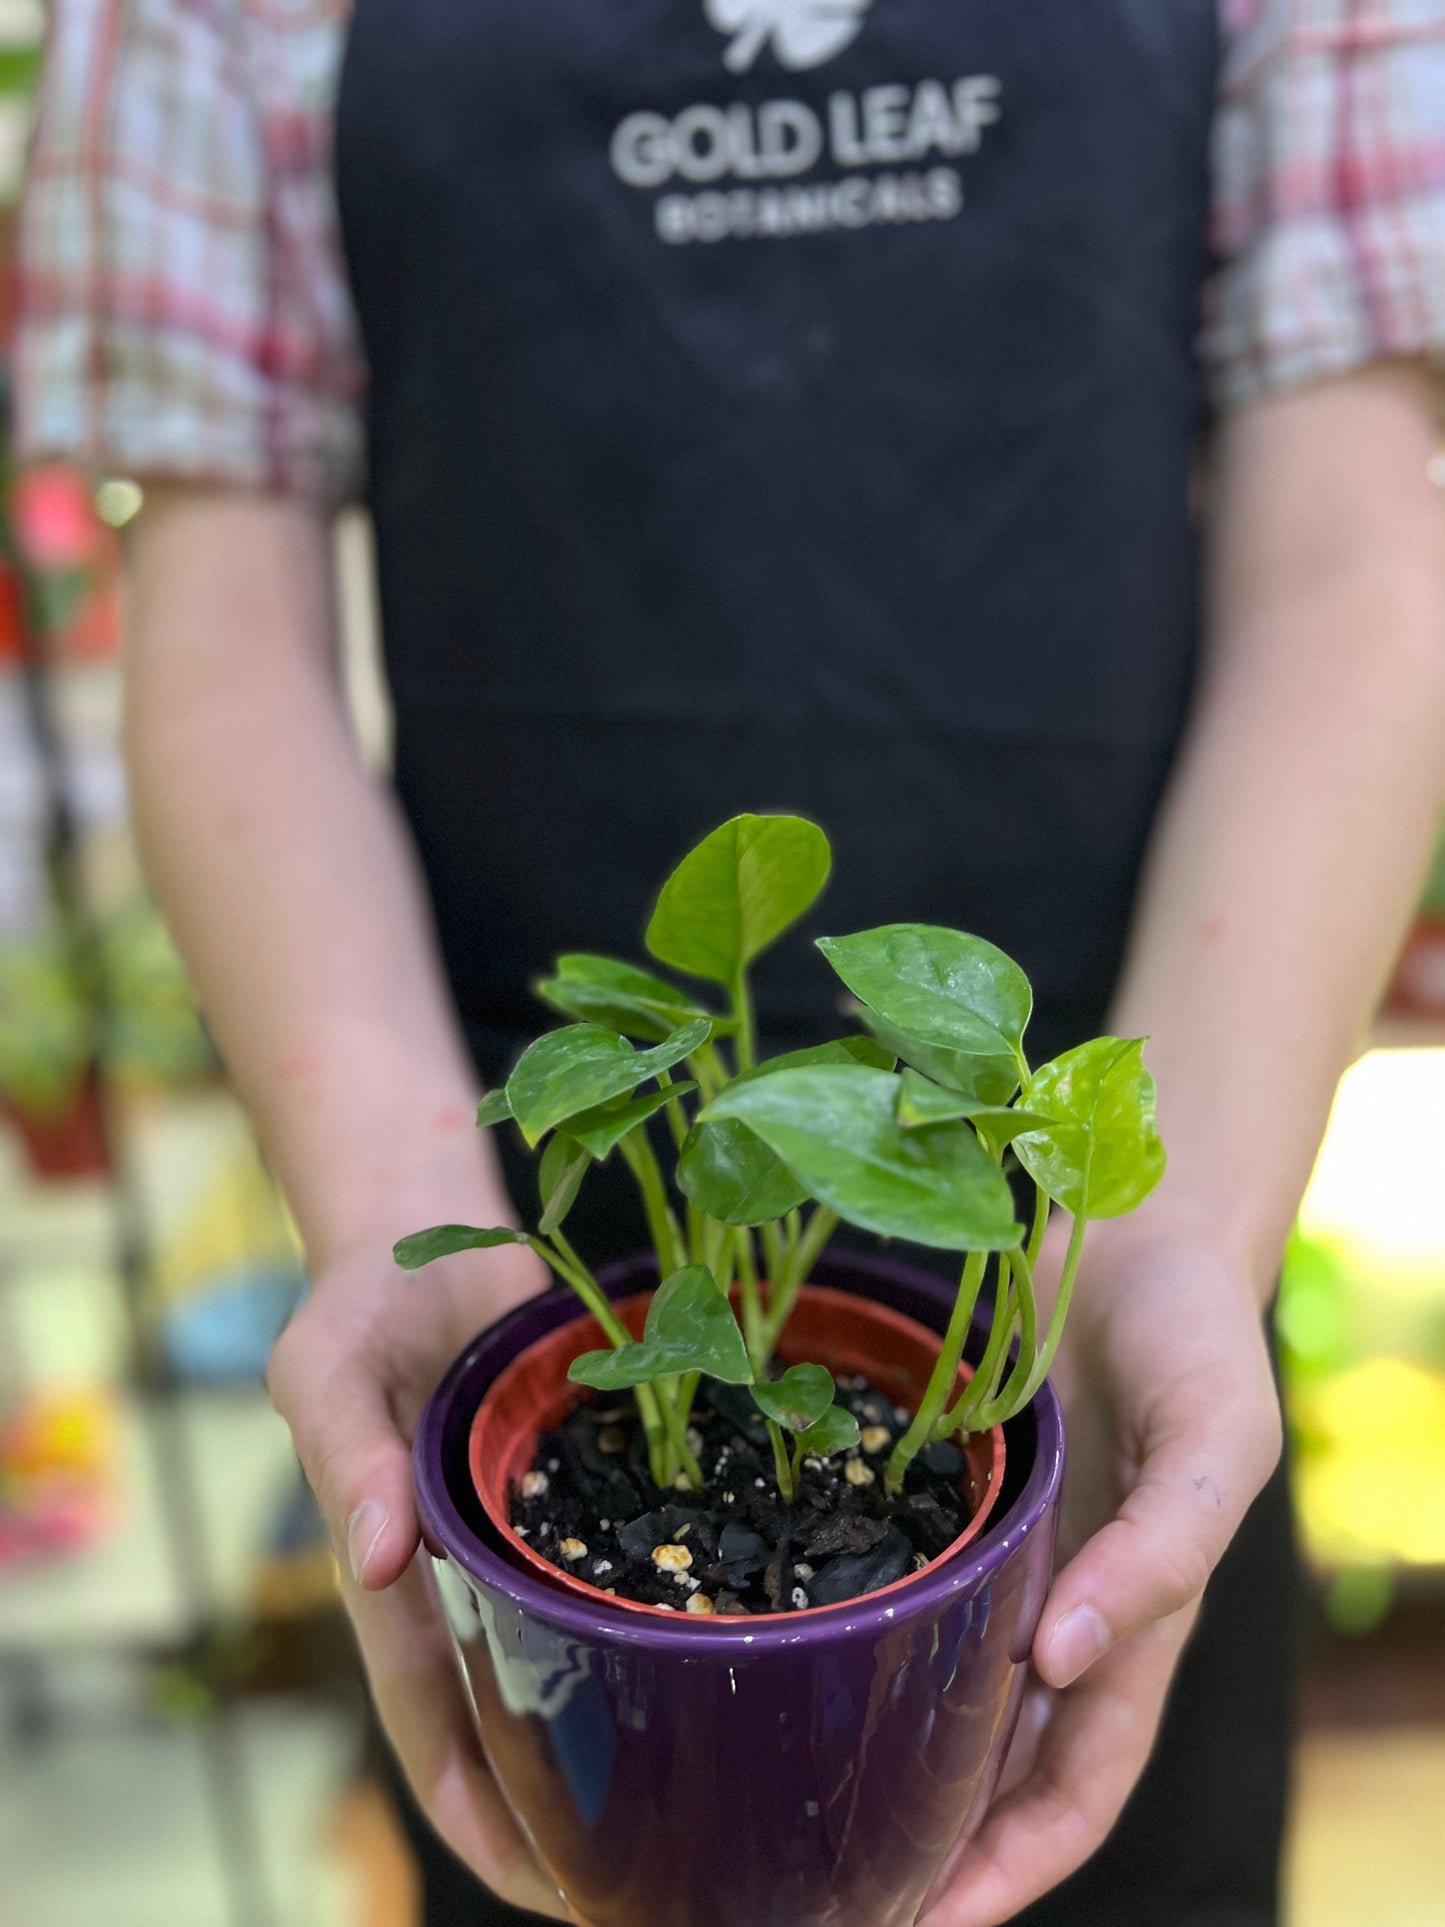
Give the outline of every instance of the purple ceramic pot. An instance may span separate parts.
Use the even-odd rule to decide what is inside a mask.
[[[671,1620],[568,1596],[516,1569],[503,1558],[469,1483],[466,1439],[480,1397],[502,1368],[544,1332],[579,1314],[575,1299],[559,1291],[525,1304],[485,1333],[454,1363],[423,1413],[415,1441],[419,1514],[484,1749],[509,1804],[540,1858],[586,1927],[907,1927],[952,1848],[979,1824],[1014,1726],[1030,1645],[1050,1579],[1063,1458],[1062,1416],[1049,1386],[1007,1430],[1008,1472],[994,1524],[953,1561],[874,1603],[866,1597],[798,1620]],[[839,1252],[816,1266],[816,1281],[873,1298],[941,1331],[953,1295],[947,1282],[892,1259]],[[603,1279],[613,1296],[647,1281],[642,1266],[619,1266]]]

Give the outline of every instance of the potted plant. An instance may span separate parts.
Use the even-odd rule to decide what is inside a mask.
[[[540,1155],[536,1228],[435,1226],[396,1246],[407,1269],[462,1250],[526,1241],[568,1287],[519,1307],[456,1361],[422,1416],[415,1444],[420,1515],[490,1763],[520,1823],[581,1919],[597,1927],[884,1927],[912,1921],[944,1858],[981,1814],[1006,1748],[1050,1568],[1062,1456],[1060,1413],[1046,1380],[1069,1306],[1087,1221],[1132,1210],[1164,1169],[1141,1040],[1097,1038],[1034,1070],[1023,1052],[1032,994],[1019,966],[982,938],[910,924],[819,940],[867,1033],[759,1062],[748,971],[754,959],[809,909],[827,880],[831,853],[819,828],[793,816],[739,816],[706,837],[664,884],[645,936],[656,961],[722,989],[721,1008],[629,963],[565,955],[538,993],[571,1022],[538,1038],[479,1109],[480,1124],[510,1123]],[[654,1252],[596,1275],[566,1235],[567,1214],[594,1164],[623,1159],[645,1204]],[[962,1255],[956,1288],[894,1259],[828,1251],[837,1224]],[[1052,1204],[1071,1217],[1067,1251],[1047,1315],[1033,1281]],[[1008,1165],[1033,1194],[1022,1222]],[[982,1300],[993,1314],[969,1339]]]

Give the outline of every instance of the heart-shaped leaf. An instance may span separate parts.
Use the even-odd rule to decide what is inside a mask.
[[[677,1166],[677,1182],[683,1193],[712,1217],[730,1226],[749,1227],[774,1222],[807,1201],[808,1190],[769,1148],[745,1124],[732,1119],[706,1124],[694,1123],[682,1147]]]
[[[634,1090],[639,1083],[676,1064],[708,1038],[711,1026],[707,1020],[698,1018],[676,1031],[664,1042],[641,1052],[616,1032],[595,1024],[577,1024],[546,1034],[530,1046],[519,1061],[506,1086],[513,1113],[528,1143],[534,1146],[548,1130],[576,1115]]]
[[[1032,992],[1024,972],[1005,953],[983,939],[939,926],[896,923],[842,938],[820,938],[819,947],[850,990],[889,1026],[925,1045],[988,1059],[1008,1056],[1023,1073],[1022,1038],[1032,1009]]]
[[[733,1226],[754,1226],[775,1221],[807,1200],[808,1193],[775,1154],[746,1126],[734,1120],[716,1124],[694,1125],[679,1155],[678,1182],[684,1194],[715,1219]],[[860,1062],[891,1068],[892,1058],[869,1038],[849,1038],[781,1055],[756,1066],[733,1082],[744,1083],[801,1065]]]
[[[538,1229],[547,1237],[563,1223],[574,1201],[592,1157],[589,1150],[566,1133],[558,1132],[548,1142],[539,1161],[538,1180],[542,1211]]]
[[[558,957],[554,975],[533,985],[540,999],[567,1016],[605,1026],[644,1041],[662,1041],[685,1022],[712,1015],[683,991],[628,963],[589,953],[569,953]]]
[[[732,1384],[748,1384],[752,1376],[745,1343],[730,1306],[707,1267],[698,1265],[676,1271],[657,1288],[649,1307],[642,1339],[611,1350],[597,1350],[582,1354],[569,1367],[569,1378],[599,1390],[613,1391],[694,1370]]]
[[[911,1069],[905,1069],[899,1081],[898,1120],[905,1129],[914,1129],[954,1119],[968,1119],[988,1148],[997,1153],[1021,1133],[1049,1124],[1049,1119],[1041,1114],[1017,1108],[984,1104],[975,1098],[945,1089]]]
[[[483,1127],[497,1125],[512,1118],[511,1103],[505,1087],[491,1090],[479,1103],[476,1118],[477,1127]]]
[[[751,1387],[754,1401],[765,1416],[790,1433],[802,1433],[819,1420],[834,1402],[834,1382],[830,1373],[821,1365],[802,1363],[791,1367],[775,1380],[759,1380]]]
[[[818,827],[798,817],[741,815],[720,826],[689,853],[665,883],[645,937],[648,950],[662,962],[710,981],[732,985],[746,964],[808,910],[826,881],[832,861],[827,839]]]
[[[803,1453],[822,1458],[853,1449],[859,1444],[860,1435],[858,1423],[854,1415],[841,1405],[831,1404],[817,1421],[799,1436],[799,1443]]]
[[[1006,1181],[962,1121],[906,1131],[896,1120],[897,1079],[891,1074],[862,1066],[818,1065],[731,1085],[700,1114],[702,1124],[732,1117],[744,1123],[776,1153],[812,1195],[860,1228],[950,1250],[1009,1248],[1020,1235]]]
[[[1018,1087],[1020,1071],[1010,1054],[976,1055],[927,1044],[898,1030],[865,1005],[855,1007],[855,1013],[879,1042],[899,1060],[935,1082],[978,1103],[1006,1105]]]
[[[625,1102],[595,1107],[572,1117],[568,1122],[568,1135],[584,1145],[594,1158],[602,1160],[627,1133],[674,1098],[689,1094],[698,1087],[692,1081],[683,1081],[642,1095]]]
[[[1014,1141],[1017,1156],[1043,1191],[1075,1216],[1089,1219],[1121,1216],[1133,1210],[1156,1186],[1165,1170],[1166,1154],[1157,1130],[1154,1080],[1142,1063],[1143,1039],[1101,1037],[1067,1052],[1038,1069],[1024,1093],[1028,1108],[1048,1118],[1046,1128],[1021,1134]]]
[[[393,1255],[397,1265],[409,1270],[418,1269],[441,1257],[468,1250],[528,1242],[526,1235],[509,1227],[481,1228],[454,1224],[434,1227],[405,1237],[393,1246]]]

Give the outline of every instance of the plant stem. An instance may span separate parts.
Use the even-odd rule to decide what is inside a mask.
[[[671,1099],[663,1106],[676,1148],[680,1151],[687,1135],[689,1121],[682,1096]],[[670,1072],[664,1070],[656,1074],[658,1085],[665,1089],[671,1087],[674,1081]]]
[[[796,1483],[788,1459],[781,1429],[773,1419],[767,1419],[766,1424],[772,1446],[777,1478],[781,1495],[786,1503],[792,1504],[796,1496]]]
[[[751,995],[744,966],[740,966],[732,985],[733,1014],[737,1023],[736,1042],[737,1065],[739,1072],[750,1070],[755,1066],[755,1020]]]
[[[778,1225],[775,1221],[766,1223],[758,1227],[762,1244],[767,1273],[768,1301],[771,1309],[774,1294],[781,1289],[784,1272],[784,1257]]]
[[[681,1402],[674,1388],[672,1395],[659,1400],[664,1424],[672,1452],[682,1472],[686,1474],[694,1491],[702,1492],[705,1484],[701,1469],[686,1440],[684,1419],[677,1408]],[[695,1386],[695,1375],[687,1374],[693,1380]]]
[[[620,1148],[639,1187],[663,1278],[687,1264],[687,1254],[677,1222],[667,1197],[662,1174],[644,1124],[639,1124],[620,1140]]]
[[[630,1336],[587,1266],[559,1228],[550,1242],[535,1236],[530,1241],[548,1263],[579,1296],[615,1347],[630,1342]],[[660,1402],[653,1387],[642,1383],[635,1388],[634,1396],[647,1441],[650,1471],[659,1487],[665,1483],[665,1438]]]
[[[1035,1186],[1035,1212],[1027,1247],[1027,1259],[1030,1272],[1037,1262],[1049,1219],[1050,1201],[1047,1193],[1042,1186]]]
[[[734,1233],[743,1332],[750,1360],[755,1376],[762,1375],[772,1348],[765,1341],[766,1328],[759,1294],[752,1231],[747,1228],[737,1228]]]
[[[1056,1299],[1046,1336],[1022,1385],[1012,1381],[992,1407],[980,1414],[980,1418],[989,1424],[1002,1423],[1024,1408],[1037,1392],[1053,1362],[1062,1333],[1081,1257],[1087,1220],[1080,1216],[1073,1220]]]
[[[995,1378],[1006,1362],[1015,1309],[1011,1257],[1000,1252],[991,1328],[984,1352],[968,1386],[955,1405],[940,1418],[934,1429],[934,1438],[947,1438],[957,1431],[969,1431],[974,1413],[992,1394]]]
[[[976,1251],[969,1253],[963,1268],[954,1306],[942,1346],[914,1420],[894,1449],[888,1465],[885,1484],[890,1495],[900,1490],[909,1465],[929,1438],[953,1388],[962,1351],[987,1266],[989,1253]]]
[[[772,1289],[762,1334],[765,1347],[761,1361],[755,1361],[755,1369],[760,1368],[772,1355],[792,1313],[801,1285],[806,1283],[815,1264],[839,1223],[838,1215],[826,1206],[816,1205],[811,1212],[787,1264],[782,1282]]]

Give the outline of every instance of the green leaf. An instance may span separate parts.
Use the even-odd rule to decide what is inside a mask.
[[[562,1224],[575,1199],[583,1177],[592,1160],[590,1152],[566,1133],[558,1132],[549,1141],[539,1161],[538,1178],[542,1209],[538,1230],[547,1237]]]
[[[923,1043],[898,1030],[866,1006],[858,1006],[855,1013],[881,1044],[899,1059],[940,1085],[980,1103],[1005,1105],[1019,1086],[1019,1070],[1011,1054],[973,1055]]]
[[[599,1390],[613,1391],[694,1370],[732,1384],[748,1384],[752,1375],[745,1343],[729,1304],[708,1268],[699,1264],[675,1272],[660,1285],[649,1306],[643,1338],[611,1350],[597,1350],[580,1355],[569,1367],[569,1378]]]
[[[533,984],[539,998],[565,1015],[602,1025],[645,1041],[662,1041],[686,1021],[712,1015],[686,993],[652,974],[627,963],[591,953],[569,953],[558,957],[554,976]]]
[[[896,1120],[897,1078],[864,1066],[819,1065],[731,1085],[700,1114],[702,1124],[736,1117],[769,1145],[811,1194],[851,1223],[879,1234],[951,1250],[1009,1248],[1020,1236],[1007,1183],[962,1121],[906,1131]]]
[[[681,1191],[709,1215],[728,1225],[747,1227],[773,1222],[807,1201],[809,1193],[781,1161],[747,1126],[734,1119],[692,1126],[680,1152],[676,1177]]]
[[[945,1089],[909,1068],[901,1074],[897,1113],[900,1124],[910,1130],[953,1119],[968,1119],[989,1149],[998,1152],[1021,1133],[1046,1125],[1051,1121],[1041,1114],[1018,1108],[981,1103],[978,1099]]]
[[[512,1118],[512,1107],[506,1089],[502,1087],[491,1091],[479,1103],[476,1118],[477,1127],[484,1127],[499,1124]]]
[[[889,1026],[922,1044],[984,1059],[1010,1058],[1023,1074],[1022,1039],[1032,1009],[1032,994],[1026,975],[1005,953],[983,939],[943,927],[919,924],[894,924],[845,937],[819,939],[819,947],[850,990]]]
[[[1156,1128],[1154,1081],[1142,1062],[1143,1039],[1099,1038],[1069,1051],[1038,1069],[1023,1093],[1029,1109],[1047,1116],[1048,1127],[1016,1137],[1015,1152],[1036,1183],[1074,1216],[1089,1219],[1121,1216],[1133,1210],[1155,1188],[1165,1169],[1166,1154]]]
[[[625,1102],[598,1106],[574,1116],[568,1121],[568,1134],[586,1147],[594,1158],[602,1160],[628,1132],[659,1110],[673,1098],[689,1094],[698,1087],[692,1081],[683,1081],[642,1095]]]
[[[709,1037],[711,1025],[701,1018],[686,1025],[650,1050],[640,1051],[614,1031],[592,1024],[575,1024],[544,1035],[523,1054],[506,1087],[513,1113],[528,1143],[534,1146],[549,1129],[575,1115],[633,1091],[639,1083],[676,1064]]]
[[[731,986],[744,966],[808,910],[827,880],[832,859],[826,837],[816,825],[791,815],[740,815],[718,827],[687,855],[665,883],[644,938],[649,952],[661,961],[696,976]]]
[[[525,1234],[508,1227],[480,1228],[454,1224],[434,1227],[405,1237],[393,1246],[393,1255],[397,1265],[409,1270],[418,1269],[441,1257],[467,1250],[530,1242]]]
[[[830,1373],[821,1365],[803,1363],[792,1366],[774,1381],[757,1380],[751,1388],[754,1401],[765,1416],[793,1434],[802,1433],[819,1420],[834,1402],[834,1382]]]
[[[799,1444],[803,1453],[823,1458],[852,1449],[859,1444],[860,1434],[857,1419],[844,1407],[833,1403],[817,1421],[799,1436]]]
[[[773,1222],[807,1201],[809,1194],[775,1154],[742,1123],[731,1120],[709,1125],[694,1125],[681,1151],[677,1173],[679,1187],[698,1207],[725,1224],[748,1227]],[[848,1038],[779,1055],[738,1076],[728,1088],[796,1067],[826,1063],[864,1063],[891,1070],[893,1059],[869,1038]]]

